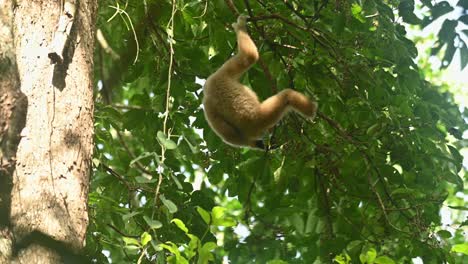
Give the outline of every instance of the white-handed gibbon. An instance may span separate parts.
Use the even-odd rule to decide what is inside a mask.
[[[240,83],[239,79],[259,58],[258,49],[246,31],[246,24],[247,16],[238,16],[237,22],[232,25],[236,33],[238,46],[238,53],[227,61],[214,73],[207,79],[203,89],[204,93],[203,101],[205,116],[214,132],[227,143],[234,146],[244,146],[256,148],[264,148],[262,137],[266,131],[277,123],[289,109],[295,110],[312,120],[316,116],[317,103],[309,99],[304,95],[291,89],[286,89],[260,103],[255,92]]]

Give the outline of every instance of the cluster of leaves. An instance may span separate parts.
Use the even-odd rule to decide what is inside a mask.
[[[396,22],[399,16],[410,16],[413,6],[402,8],[399,1],[330,2],[315,0],[311,5],[298,1],[260,1],[199,1],[191,0],[147,1],[138,2],[112,1],[102,3],[98,25],[110,47],[102,41],[96,52],[96,155],[89,202],[91,219],[88,240],[89,255],[100,263],[195,263],[222,262],[224,258],[234,263],[311,263],[315,261],[345,263],[405,263],[418,256],[428,263],[448,261],[462,264],[468,247],[463,241],[463,223],[452,233],[441,229],[439,211],[450,192],[463,191],[463,181],[460,176],[462,157],[458,151],[462,132],[468,128],[451,96],[425,81],[423,74],[413,60],[418,55],[413,42],[406,38],[404,26]],[[293,113],[275,128],[269,141],[281,147],[268,152],[233,148],[223,143],[209,128],[200,106],[202,94],[200,83],[235,51],[236,43],[230,25],[236,18],[237,9],[250,15],[249,29],[260,50],[261,61],[242,79],[264,99],[283,87],[294,88],[319,100],[320,115],[312,125]],[[400,6],[398,16],[393,10]]]
[[[468,0],[459,0],[453,7],[448,1],[440,1],[434,4],[429,0],[422,0],[423,6],[429,10],[429,15],[425,16],[422,20],[416,19],[410,15],[406,17],[404,15],[403,18],[405,22],[421,25],[423,28],[428,26],[436,20],[445,16],[448,14],[458,13],[459,14],[457,19],[445,19],[437,35],[437,39],[435,45],[431,51],[431,55],[435,55],[439,53],[445,45],[445,50],[441,66],[444,68],[448,67],[452,61],[457,50],[460,52],[460,61],[461,69],[464,69],[468,63],[468,46],[465,41],[468,37]],[[409,0],[408,2],[413,2],[413,0]]]

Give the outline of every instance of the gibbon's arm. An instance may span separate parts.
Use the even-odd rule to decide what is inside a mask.
[[[262,138],[263,134],[277,123],[290,108],[312,120],[315,116],[317,108],[317,103],[309,99],[304,95],[291,89],[286,89],[262,102],[259,101],[254,91],[239,82],[239,78],[258,60],[259,56],[256,46],[246,31],[246,16],[239,16],[237,22],[232,25],[236,33],[238,46],[238,53],[227,61],[214,73],[208,78],[204,86],[204,96],[203,101],[205,116],[210,126],[226,143],[236,146],[244,146],[264,149]]]

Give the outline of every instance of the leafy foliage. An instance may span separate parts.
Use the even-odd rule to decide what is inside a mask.
[[[468,63],[468,48],[466,41],[468,38],[468,0],[458,0],[457,5],[452,5],[447,1],[439,1],[434,4],[430,1],[426,0],[422,0],[423,6],[427,8],[429,13],[419,24],[424,28],[440,18],[455,14],[456,14],[458,19],[446,18],[442,24],[437,35],[437,39],[435,45],[432,49],[431,54],[436,56],[445,46],[445,50],[441,66],[444,68],[448,67],[452,61],[457,50],[460,52],[460,61],[461,69],[464,69]]]
[[[460,135],[468,128],[450,94],[424,80],[424,74],[414,62],[417,52],[413,42],[406,37],[405,27],[396,21],[413,22],[413,1],[314,2],[310,4],[300,1],[236,1],[235,6],[229,1],[148,1],[102,3],[98,25],[110,48],[102,42],[96,51],[96,144],[95,167],[89,201],[91,214],[88,242],[88,253],[100,263],[181,263],[221,263],[225,257],[232,263],[311,263],[315,261],[343,263],[407,263],[418,256],[428,263],[463,262],[466,246],[463,241],[463,223],[454,234],[442,228],[439,212],[448,195],[463,191],[461,156],[458,150],[463,142]],[[229,25],[236,19],[236,9],[251,16],[250,31],[260,50],[261,60],[243,79],[262,99],[272,95],[276,90],[291,87],[316,98],[321,112],[313,124],[294,114],[290,115],[271,132],[270,143],[281,147],[268,152],[233,148],[223,143],[208,127],[201,108],[202,81],[236,51],[235,36]],[[450,200],[453,206],[463,206],[460,201]]]

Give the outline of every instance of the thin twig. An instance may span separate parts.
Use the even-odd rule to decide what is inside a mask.
[[[289,25],[300,30],[311,33],[312,38],[315,40],[324,47],[329,49],[333,51],[331,54],[334,58],[337,53],[334,47],[331,43],[324,43],[326,42],[324,41],[329,42],[330,40],[324,37],[324,33],[319,31],[318,29],[307,27],[301,26],[286,18],[278,14],[272,14],[268,15],[265,15],[253,17],[251,15],[250,21],[256,21],[272,19],[280,20]]]
[[[154,110],[150,108],[146,108],[138,105],[130,105],[120,104],[116,103],[111,106],[117,109],[131,110],[135,110],[150,111],[152,111]]]
[[[386,196],[395,207],[398,207],[398,205],[391,195],[385,184],[384,178],[381,174],[379,170],[374,164],[372,161],[372,160],[368,154],[361,149],[360,148],[361,155],[363,155],[369,165],[375,172],[381,183]],[[401,212],[401,213],[406,219],[410,220],[412,218],[404,212]]]
[[[112,59],[116,60],[120,59],[120,58],[119,54],[116,53],[109,44],[104,36],[104,35],[101,29],[98,29],[96,33],[96,38],[101,47],[106,53],[110,55]]]
[[[194,18],[200,18],[204,16],[206,14],[209,0],[205,0],[204,3],[205,1],[205,5],[201,15],[193,17]]]
[[[262,58],[259,58],[258,62],[262,69],[266,77],[269,81],[271,85],[271,90],[272,94],[276,94],[278,91],[277,83],[270,71],[268,67]],[[254,25],[257,30],[262,36],[264,40],[267,40],[264,30],[258,26],[258,24],[254,21],[252,21]],[[244,2],[246,6],[248,13],[250,17],[253,17],[253,12],[248,1],[246,0]]]
[[[322,175],[318,169],[316,167],[315,172],[316,178],[319,184],[318,185],[320,189],[320,193],[322,194],[323,198],[323,203],[322,205],[325,212],[326,218],[327,220],[325,226],[326,224],[327,239],[331,239],[334,237],[333,226],[333,220],[331,215],[330,204],[327,189],[323,181],[324,179],[325,178],[321,177]]]
[[[233,2],[231,1],[233,0],[225,0],[225,2],[228,7],[231,11],[233,13],[237,16],[240,14],[238,10],[235,6]]]
[[[119,14],[127,26],[127,29],[132,31],[134,38],[136,46],[136,54],[135,58],[133,62],[134,64],[137,62],[139,55],[139,51],[140,47],[137,35],[130,16],[125,10],[126,6],[122,9],[120,8],[118,3],[117,2],[117,6],[108,6],[116,10],[114,15],[106,21],[109,22],[114,18],[116,14]],[[128,26],[125,20],[123,14],[128,20]]]
[[[247,224],[248,223],[249,213],[252,212],[251,200],[251,196],[255,187],[256,182],[258,177],[258,173],[256,174],[255,174],[252,182],[249,188],[249,189],[246,200],[245,211],[245,215],[244,220]],[[264,152],[264,159],[268,159],[268,152],[269,152],[268,150]],[[264,167],[263,169],[265,169]]]
[[[126,188],[130,191],[134,191],[139,190],[147,192],[151,192],[153,190],[142,186],[139,186],[131,184],[126,180],[124,176],[123,176],[107,165],[101,162],[98,164],[107,172],[111,175],[118,179],[120,182],[124,184]]]
[[[170,105],[170,94],[172,75],[173,66],[174,48],[173,49],[174,20],[175,14],[177,10],[176,8],[176,4],[175,0],[172,0],[172,6],[171,17],[166,27],[166,31],[168,32],[169,44],[169,56],[168,83],[166,93],[166,107],[164,116],[163,127],[163,133],[169,138],[170,134],[167,128],[167,123],[169,115]],[[163,172],[160,167],[158,170],[158,182],[155,191],[155,205],[157,208],[158,202],[158,198],[160,190],[161,185],[163,180]],[[161,164],[164,164],[165,160],[165,156],[166,148],[162,143],[161,146]],[[154,210],[153,215],[154,217]]]
[[[340,124],[330,118],[321,112],[317,112],[317,116],[323,119],[324,120],[338,132],[342,137],[355,144],[362,144],[362,142],[359,142],[357,141],[353,138],[342,128]]]
[[[272,75],[268,67],[262,58],[259,58],[258,62],[264,73],[266,77],[271,85],[271,91],[274,95],[275,94],[278,92],[277,84],[275,79]]]
[[[134,188],[126,181],[124,177],[115,171],[107,165],[101,162],[100,161],[100,166],[105,169],[108,173],[115,177],[126,186],[128,190],[134,190]]]
[[[107,226],[114,230],[116,232],[125,237],[134,238],[140,238],[140,236],[138,235],[130,235],[123,232],[116,227],[111,224],[107,224]]]
[[[309,22],[306,17],[295,9],[292,4],[287,1],[288,0],[283,0],[283,2],[286,6],[289,9],[300,18],[304,21],[305,24],[309,24]]]
[[[127,152],[132,159],[132,160],[136,160],[134,163],[140,171],[149,175],[152,175],[152,172],[145,168],[145,166],[138,160],[137,159],[136,161],[137,157],[134,153],[128,146],[126,142],[123,138],[122,134],[117,129],[117,135],[119,139],[120,142]]]

